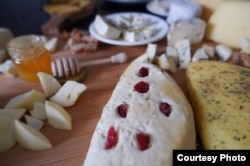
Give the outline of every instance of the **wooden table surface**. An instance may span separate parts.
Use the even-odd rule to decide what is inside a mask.
[[[12,166],[16,165],[21,166],[37,165],[70,166],[81,166],[85,158],[90,142],[94,130],[102,112],[102,109],[109,99],[114,88],[119,78],[131,61],[145,52],[147,45],[130,47],[120,46],[116,46],[100,43],[97,51],[89,53],[83,53],[75,55],[70,55],[69,51],[64,51],[52,55],[53,57],[60,56],[75,56],[82,60],[88,60],[102,58],[121,52],[126,52],[130,60],[126,63],[122,64],[104,64],[96,66],[91,66],[87,68],[87,76],[82,82],[87,86],[87,90],[80,96],[75,105],[66,109],[72,117],[73,123],[72,131],[59,130],[49,126],[47,120],[45,120],[45,124],[41,131],[48,137],[54,147],[48,150],[38,151],[27,150],[18,145],[14,146],[10,151],[0,154],[0,166]],[[43,91],[40,83],[35,83],[27,82],[19,78],[14,78],[1,74],[0,75],[0,108],[4,107],[8,100],[17,95],[33,89]],[[180,71],[174,75],[174,77],[186,94],[184,71]],[[159,51],[162,52],[166,46],[166,40],[162,39],[161,41],[156,42],[159,47]]]

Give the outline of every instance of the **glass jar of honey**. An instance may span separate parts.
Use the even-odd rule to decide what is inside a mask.
[[[46,49],[44,45],[44,43],[39,36],[33,35],[24,35],[26,36],[21,36],[13,39],[8,42],[7,46],[8,52],[11,58],[17,69],[19,76],[25,80],[34,82],[38,82],[39,80],[38,76],[37,75],[38,72],[44,72],[50,74],[52,74],[51,65],[51,57],[50,53]]]

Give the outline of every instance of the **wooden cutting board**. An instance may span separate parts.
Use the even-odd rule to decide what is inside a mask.
[[[7,152],[0,154],[0,166],[12,166],[16,165],[21,166],[37,165],[70,166],[81,166],[85,158],[90,142],[94,130],[102,112],[102,109],[109,99],[113,90],[121,75],[132,60],[145,52],[147,46],[136,46],[132,47],[116,46],[100,43],[98,50],[90,53],[84,53],[73,55],[68,51],[64,51],[54,54],[53,57],[62,56],[72,56],[77,57],[81,60],[89,60],[108,57],[119,52],[125,52],[129,57],[129,62],[122,64],[106,64],[95,66],[91,66],[87,68],[87,76],[82,82],[87,86],[87,90],[82,94],[75,105],[66,109],[72,117],[73,123],[73,127],[72,131],[66,131],[55,129],[48,125],[47,121],[45,121],[45,125],[41,130],[49,139],[53,145],[52,149],[40,151],[33,151],[22,148],[20,145],[16,145],[14,148]],[[27,82],[19,78],[13,78],[0,74],[0,108],[4,107],[8,100],[17,95],[33,89],[42,90],[40,83],[33,83]],[[173,75],[173,76],[186,95],[185,75],[185,71],[180,71]],[[161,41],[157,42],[160,52],[163,52],[166,46],[166,40],[162,39]]]

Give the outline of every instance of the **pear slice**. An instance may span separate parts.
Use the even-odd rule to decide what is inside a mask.
[[[44,122],[38,119],[28,115],[26,115],[24,116],[27,124],[32,127],[38,130],[41,130],[42,126],[43,128]]]
[[[33,106],[33,110],[30,111],[31,116],[40,120],[45,120],[47,117],[45,108],[45,104],[41,102],[35,102]]]
[[[14,109],[16,108],[7,108],[3,109],[0,109],[0,116],[4,116],[14,120],[15,119],[21,119],[25,113],[26,111],[26,109],[24,108],[20,108]]]
[[[6,152],[7,151],[11,149],[16,143],[16,139],[14,135],[14,124],[12,119],[6,117],[0,116],[0,153]]]
[[[49,97],[56,93],[61,87],[61,85],[58,80],[51,75],[43,72],[38,72],[37,74],[43,89],[47,97]]]
[[[17,140],[17,142],[23,147],[32,150],[43,150],[47,149],[52,148],[52,145],[49,140],[44,134],[37,130],[20,121],[20,120],[15,119],[14,122],[15,125],[14,130],[15,136]]]
[[[29,91],[22,94],[16,96],[10,99],[6,105],[5,108],[25,108],[29,110],[33,109],[33,103],[38,101],[43,102],[44,102],[45,99],[45,95],[42,93],[36,90],[33,89]]]
[[[49,101],[45,101],[45,106],[48,120],[49,124],[55,128],[60,129],[67,130],[71,130],[72,128],[72,119],[69,113],[61,106],[53,102]]]
[[[76,81],[68,80],[60,89],[57,93],[50,98],[50,100],[62,106],[63,107],[68,107],[74,105],[76,101],[79,97],[81,94],[81,93],[85,91],[87,87],[83,84]]]

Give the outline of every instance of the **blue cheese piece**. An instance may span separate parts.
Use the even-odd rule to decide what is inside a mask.
[[[176,65],[178,65],[179,61],[179,59],[177,51],[175,47],[173,46],[167,46],[165,50],[166,57],[169,58],[173,59]]]
[[[120,30],[113,26],[107,23],[105,19],[99,15],[96,15],[94,22],[94,27],[99,34],[107,38],[111,39],[115,39],[119,38],[120,34],[121,34],[121,30]]]
[[[172,24],[171,24],[170,28],[170,32],[169,32],[167,37],[169,46],[170,45],[172,45],[177,41],[181,39],[189,39],[191,43],[191,45],[197,44],[201,42],[204,36],[206,27],[206,22],[198,18],[190,18],[192,19],[187,19],[182,21],[178,21]]]
[[[200,61],[201,60],[205,60],[209,59],[209,57],[206,53],[204,48],[200,48],[195,51],[197,52],[195,52],[193,57],[192,58],[192,62]]]
[[[183,20],[191,18],[200,17],[202,11],[202,7],[198,4],[189,0],[175,0],[171,3],[167,21],[170,25],[171,24],[177,21]]]
[[[190,41],[187,39],[181,39],[176,42],[174,46],[175,46],[177,52],[179,57],[179,65],[180,69],[186,69],[190,63],[191,61],[191,52]]]
[[[227,61],[231,56],[233,52],[231,48],[223,44],[219,44],[215,47],[215,51],[219,58],[223,61]]]

